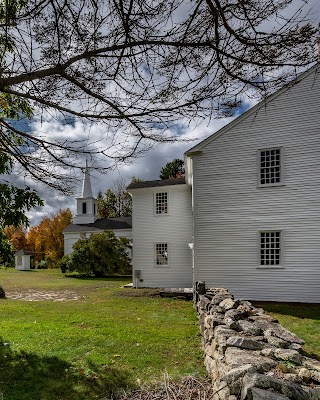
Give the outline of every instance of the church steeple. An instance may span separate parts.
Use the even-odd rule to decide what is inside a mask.
[[[90,174],[87,162],[86,160],[86,165],[83,178],[82,189],[82,195],[80,198],[76,198],[77,204],[77,213],[73,219],[73,224],[83,224],[94,223],[98,218],[96,214],[97,210],[97,203],[96,199],[92,196],[92,190],[90,178]]]
[[[87,160],[86,161],[86,165],[83,179],[82,190],[82,198],[94,197],[92,195],[92,190],[91,186],[90,175],[88,167]]]

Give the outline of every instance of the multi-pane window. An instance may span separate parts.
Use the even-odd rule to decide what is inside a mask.
[[[281,237],[281,231],[275,231],[271,232],[260,232],[260,266],[275,266],[280,265],[280,261],[281,243],[280,239]]]
[[[155,255],[156,265],[168,265],[168,244],[166,243],[157,243],[155,249]]]
[[[260,150],[260,184],[263,185],[281,183],[281,148],[274,148],[276,149]]]
[[[155,210],[156,214],[167,214],[168,212],[168,193],[166,192],[158,192],[160,193],[156,193],[155,206]]]

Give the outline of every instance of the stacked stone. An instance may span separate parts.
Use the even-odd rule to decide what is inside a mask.
[[[197,294],[196,308],[198,312],[205,356],[205,364],[208,372],[213,381],[215,392],[214,400],[308,400],[320,400],[320,362],[302,355],[301,348],[304,343],[301,339],[287,330],[279,324],[277,320],[266,314],[263,309],[254,307],[249,301],[234,300],[233,296],[225,289],[208,289],[204,295]]]

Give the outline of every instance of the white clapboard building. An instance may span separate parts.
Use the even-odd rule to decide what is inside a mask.
[[[162,181],[133,182],[128,188],[133,200],[132,234],[133,246],[133,282],[136,287],[191,287],[194,281],[205,281],[208,286],[228,288],[235,296],[247,299],[260,300],[320,303],[320,69],[318,64],[281,89],[185,153],[186,174],[185,178]]]

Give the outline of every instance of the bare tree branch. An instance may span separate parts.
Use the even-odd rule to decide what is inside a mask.
[[[319,14],[309,14],[303,0],[300,8],[293,8],[293,0],[203,0],[195,1],[173,0],[94,0],[29,0],[29,4],[18,12],[15,19],[0,20],[0,90],[3,96],[11,96],[11,101],[23,100],[29,102],[35,116],[50,113],[53,117],[81,122],[87,131],[101,129],[98,137],[85,134],[77,141],[66,138],[46,138],[39,132],[27,133],[15,127],[15,121],[5,118],[0,118],[0,150],[9,153],[33,178],[66,191],[71,180],[61,180],[61,171],[69,172],[72,167],[81,167],[81,154],[85,152],[97,168],[105,171],[121,162],[128,162],[144,153],[157,142],[174,140],[171,127],[185,119],[218,118],[229,114],[240,105],[246,92],[253,89],[260,98],[278,89],[299,71],[317,60],[316,48]],[[15,137],[23,140],[18,146]]]

